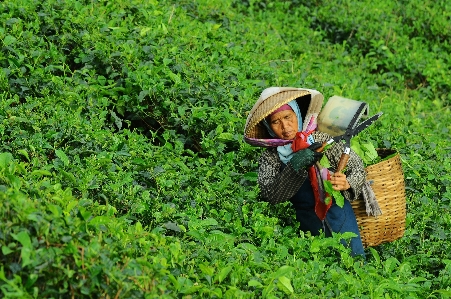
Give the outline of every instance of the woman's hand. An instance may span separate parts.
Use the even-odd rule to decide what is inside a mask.
[[[346,178],[346,175],[342,173],[333,173],[335,174],[331,175],[330,181],[331,181],[333,189],[338,191],[342,191],[346,190],[350,188],[350,186]]]

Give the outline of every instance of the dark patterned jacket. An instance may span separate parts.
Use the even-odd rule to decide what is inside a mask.
[[[286,167],[281,171],[281,167],[283,163],[278,156],[277,148],[269,148],[262,153],[259,159],[258,182],[262,197],[269,202],[273,204],[284,202],[290,199],[299,189],[308,176],[307,169],[294,170],[289,161]],[[359,156],[355,152],[351,150],[349,159],[344,173],[351,188],[342,192],[343,196],[350,201],[357,199],[361,193],[362,187],[366,179],[366,175],[363,163]],[[334,143],[324,152],[328,159],[332,168],[336,169],[343,150],[343,144]],[[313,132],[314,141],[323,143],[331,138],[328,134],[321,132]]]

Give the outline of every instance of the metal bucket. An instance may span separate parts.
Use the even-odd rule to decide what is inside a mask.
[[[357,120],[364,115],[368,117],[369,108],[367,103],[338,96],[334,96],[329,99],[324,107],[321,111],[318,117],[318,130],[327,133],[332,136],[336,136],[343,135],[354,117],[357,117]],[[359,122],[354,122],[356,126]]]

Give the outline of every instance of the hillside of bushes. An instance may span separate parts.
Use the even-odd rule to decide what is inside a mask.
[[[451,147],[449,141],[451,118],[451,4],[444,0],[433,1],[277,0],[172,0],[164,1],[114,0],[4,0],[0,4],[0,298],[307,298],[451,298]],[[243,128],[248,113],[264,88],[272,86],[289,86],[316,89],[327,98],[337,95],[369,103],[371,115],[382,110],[383,116],[359,137],[380,148],[392,148],[400,153],[405,177],[407,200],[406,232],[401,239],[366,249],[367,263],[353,259],[339,241],[350,236],[316,237],[300,233],[289,204],[270,205],[260,199],[256,181],[257,159],[262,149],[243,143]]]

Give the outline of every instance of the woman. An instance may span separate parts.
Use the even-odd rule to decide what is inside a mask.
[[[330,180],[334,190],[341,191],[346,200],[342,209],[333,201],[328,205],[324,203],[325,192],[322,186],[322,181],[316,176],[320,171],[317,163],[323,154],[315,151],[325,141],[330,139],[329,135],[312,129],[316,127],[316,119],[322,106],[323,98],[319,92],[305,89],[272,87],[264,90],[251,112],[246,123],[245,136],[245,141],[253,145],[267,147],[261,155],[259,160],[258,181],[262,196],[272,204],[283,202],[290,200],[296,212],[296,217],[302,231],[309,232],[313,235],[318,235],[323,231],[327,237],[334,233],[354,232],[357,236],[352,238],[349,245],[353,255],[365,255],[354,213],[349,201],[357,199],[366,180],[364,168],[362,161],[352,150],[344,173],[333,173],[339,162],[343,149],[341,144],[332,144],[324,153],[330,162],[332,173]],[[297,132],[305,132],[305,148],[293,152],[293,143],[300,136]]]

